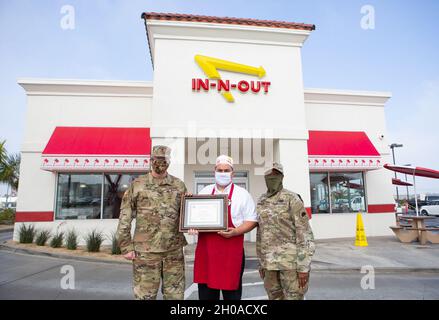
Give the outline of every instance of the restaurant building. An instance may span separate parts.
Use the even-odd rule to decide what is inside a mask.
[[[21,153],[21,170],[14,239],[21,223],[33,223],[38,228],[48,228],[53,231],[74,229],[83,236],[95,228],[109,235],[116,230],[121,198],[129,183],[137,176],[149,171],[151,146],[164,143],[172,148],[172,161],[169,172],[183,180],[190,191],[195,193],[214,181],[213,167],[217,154],[231,155],[236,165],[235,183],[246,188],[256,200],[265,190],[263,172],[274,160],[283,164],[285,171],[284,186],[300,194],[310,217],[316,238],[354,237],[356,214],[362,211],[367,236],[388,235],[395,218],[391,172],[382,168],[389,160],[390,151],[387,139],[384,107],[392,94],[385,92],[303,88],[301,48],[315,27],[307,24],[249,19],[226,18],[176,14],[144,13],[147,38],[138,40],[147,42],[154,71],[152,82],[33,79],[18,79],[27,96],[26,128]],[[254,230],[245,240],[255,241]]]

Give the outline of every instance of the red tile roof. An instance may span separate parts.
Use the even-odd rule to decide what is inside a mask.
[[[277,21],[269,20],[247,19],[243,18],[223,17],[208,16],[187,14],[167,13],[144,12],[141,17],[142,19],[147,20],[158,20],[181,21],[195,22],[214,23],[229,24],[242,25],[255,26],[277,28],[295,29],[313,31],[311,30],[315,30],[315,25],[311,24],[297,23],[293,22]]]

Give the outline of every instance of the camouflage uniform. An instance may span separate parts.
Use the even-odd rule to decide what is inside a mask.
[[[265,193],[259,199],[257,205],[257,211],[259,218],[259,224],[257,232],[257,254],[259,259],[260,267],[264,274],[264,285],[270,300],[278,300],[290,299],[301,300],[308,289],[308,282],[304,289],[299,287],[297,272],[310,272],[311,258],[315,250],[314,237],[309,223],[309,219],[299,195],[284,188],[280,191],[269,198]]]
[[[186,191],[186,186],[181,180],[168,174],[164,179],[156,179],[149,173],[135,179],[126,191],[122,200],[117,236],[123,255],[131,251],[136,251],[136,257],[133,262],[134,294],[136,299],[156,299],[159,286],[162,278],[162,291],[164,299],[184,299],[185,273],[183,248],[187,243],[183,234],[179,232],[180,201],[182,196]],[[131,239],[131,222],[136,217],[136,225],[133,239]],[[153,156],[163,151],[154,147]]]

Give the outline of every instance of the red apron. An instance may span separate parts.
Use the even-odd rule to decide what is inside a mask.
[[[236,236],[230,238],[226,238],[214,232],[200,232],[198,236],[198,242],[195,253],[194,272],[194,282],[207,284],[208,288],[226,290],[236,290],[239,286],[243,254],[243,247],[244,235]],[[232,184],[228,198],[229,199],[228,212],[228,227],[235,227],[232,221],[231,212],[231,201],[234,189],[234,184]],[[215,195],[215,186],[211,194]]]

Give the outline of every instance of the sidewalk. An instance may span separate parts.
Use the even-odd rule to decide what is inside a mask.
[[[368,247],[355,247],[353,238],[322,240],[316,240],[316,252],[313,258],[312,266],[312,270],[316,272],[323,271],[338,271],[342,272],[347,271],[360,270],[364,266],[373,266],[376,271],[385,272],[403,272],[412,271],[439,272],[439,245],[428,245],[422,246],[417,243],[407,244],[400,243],[394,236],[387,237],[368,237]],[[49,252],[42,252],[44,247],[34,248],[37,246],[23,248],[23,246],[9,242],[0,244],[0,248],[6,250],[30,254],[49,256],[57,258],[74,259],[85,261],[101,262],[122,264],[131,263],[120,256],[99,257],[98,255],[88,256],[85,254],[80,255],[73,252],[65,254],[67,250],[59,249],[57,253]],[[255,243],[245,242],[245,248],[246,258],[252,260],[256,260],[256,247]],[[185,249],[186,262],[192,265],[194,258],[195,245],[188,245]]]
[[[317,248],[314,257],[314,269],[324,268],[329,269],[336,268],[350,268],[359,269],[363,266],[370,265],[377,269],[392,271],[392,272],[400,270],[406,271],[411,270],[415,271],[419,270],[428,271],[426,270],[439,271],[439,245],[429,244],[423,246],[416,242],[409,244],[401,243],[393,236],[385,237],[368,237],[368,247],[358,247],[354,246],[354,239],[337,239],[333,240],[317,241]]]

